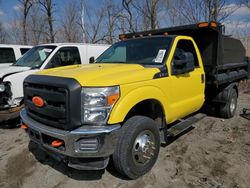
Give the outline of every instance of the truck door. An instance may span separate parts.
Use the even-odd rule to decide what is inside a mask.
[[[170,76],[172,87],[171,86],[172,103],[171,101],[172,106],[172,110],[176,115],[176,117],[181,118],[198,110],[203,105],[204,101],[205,80],[201,57],[197,55],[198,48],[194,46],[194,42],[192,40],[184,39],[180,39],[177,43],[170,67],[171,67],[171,76]]]

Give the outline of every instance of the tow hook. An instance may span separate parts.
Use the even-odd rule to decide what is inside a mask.
[[[27,131],[28,127],[26,124],[22,123],[20,128],[26,131]]]

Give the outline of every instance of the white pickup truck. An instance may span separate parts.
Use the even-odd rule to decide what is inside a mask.
[[[99,44],[78,44],[54,43],[52,44],[45,44],[36,46],[31,49],[13,64],[6,66],[0,66],[0,122],[10,120],[18,117],[20,111],[23,106],[23,80],[29,75],[33,73],[44,69],[53,68],[61,66],[73,65],[78,64],[86,64],[94,60],[94,57],[97,57],[104,51],[109,47],[109,45]]]
[[[22,45],[3,44],[2,44],[0,44],[0,69],[1,71],[1,67],[10,65],[15,62],[30,49],[32,48],[32,46]]]

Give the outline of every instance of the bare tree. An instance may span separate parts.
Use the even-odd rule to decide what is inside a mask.
[[[85,23],[85,5],[84,0],[81,0],[80,3],[80,15],[79,13],[80,17],[80,22],[76,22],[79,24],[77,25],[80,25],[82,32],[82,38],[83,42],[87,42],[86,39]]]
[[[19,0],[21,6],[22,14],[22,35],[23,39],[22,42],[23,44],[27,44],[28,43],[27,36],[27,20],[29,12],[34,3],[33,0]]]
[[[55,35],[56,33],[54,31],[54,24],[53,26],[54,19],[53,17],[55,4],[53,4],[53,0],[38,0],[39,3],[42,7],[47,17],[48,26],[49,28],[49,32],[48,34],[50,42],[53,43],[55,42]]]
[[[105,9],[104,6],[100,4],[100,8],[93,7],[92,8],[90,4],[84,3],[84,7],[85,13],[84,21],[82,21],[82,16],[79,17],[79,19],[78,23],[80,26],[82,30],[82,32],[86,34],[85,37],[85,42],[96,43],[98,43],[104,40],[104,33],[103,28],[106,27],[102,24],[104,24]]]
[[[5,30],[1,21],[0,19],[0,43],[6,43],[7,41],[7,34]],[[1,4],[1,0],[0,0],[0,4]]]
[[[80,34],[81,34],[80,27],[77,22],[79,14],[78,13],[78,7],[77,3],[73,1],[68,1],[63,12],[63,17],[61,22],[62,28],[62,35],[65,41],[70,42],[78,42],[82,40]]]
[[[250,11],[250,0],[242,0],[243,5],[244,5],[249,8]]]
[[[107,43],[111,44],[117,40],[118,39],[118,35],[120,32],[121,27],[122,23],[119,22],[122,21],[121,16],[122,8],[121,4],[117,3],[117,1],[111,0],[100,2],[98,7],[96,7],[90,4],[86,1],[81,0],[79,7],[80,7],[79,13],[80,11],[78,22],[77,22],[80,26],[85,38],[84,42],[97,43]],[[83,10],[84,12],[84,20],[83,17]]]
[[[8,35],[4,28],[2,23],[0,21],[0,43],[7,43],[8,41],[7,37],[8,39]]]
[[[235,11],[239,8],[237,6],[233,7],[231,7],[226,4],[227,2],[227,0],[206,0],[205,3],[205,15],[207,19],[207,20],[212,21],[210,20],[219,21],[223,21]]]
[[[110,0],[107,4],[105,9],[106,9],[105,19],[106,33],[104,37],[104,39],[108,44],[112,44],[117,38],[118,35],[117,31],[119,30],[119,28],[118,24],[121,10],[119,6],[114,3]]]
[[[29,19],[28,18],[29,24],[28,23],[29,31],[29,36],[31,44],[36,45],[40,43],[46,42],[46,27],[45,29],[46,21],[46,17],[42,13],[40,9],[39,4],[35,3],[37,4],[34,4],[30,12]]]
[[[158,27],[159,27],[158,15],[160,7],[160,6],[162,2],[161,0],[145,0],[141,1],[133,1],[133,5],[137,10],[138,11],[142,14],[143,18],[144,28],[145,30],[150,29],[155,29]]]
[[[10,38],[11,43],[20,44],[20,41],[22,41],[22,30],[19,28],[22,28],[22,22],[18,19],[20,19],[19,15],[15,14],[13,18],[9,21],[8,26],[9,40]]]
[[[125,23],[121,29],[122,29],[125,34],[125,31],[128,30],[128,32],[136,32],[138,29],[137,25],[138,27],[137,20],[138,16],[136,14],[135,16],[135,11],[133,11],[133,7],[132,4],[133,0],[122,0],[122,5],[124,9],[124,14],[123,12],[120,16],[121,20],[120,19],[121,23],[124,19],[125,21]],[[127,29],[123,28],[126,23],[128,25]]]
[[[171,21],[174,21],[173,25],[174,24],[194,23],[202,21],[215,21],[222,22],[231,15],[238,9],[240,5],[230,6],[227,4],[227,0],[176,0],[172,5],[170,12],[169,10],[170,17],[175,18]]]

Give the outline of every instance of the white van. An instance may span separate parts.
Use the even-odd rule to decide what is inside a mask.
[[[0,67],[9,65],[15,62],[30,49],[32,48],[32,46],[20,45],[2,44],[0,44]]]
[[[109,45],[99,44],[84,44],[54,43],[52,44],[45,44],[36,46],[31,49],[25,54],[21,58],[11,65],[0,67],[0,122],[18,117],[20,109],[23,107],[23,81],[25,77],[40,70],[62,66],[81,64],[85,64],[89,63],[90,59],[93,61],[93,57],[97,57],[109,47]]]

